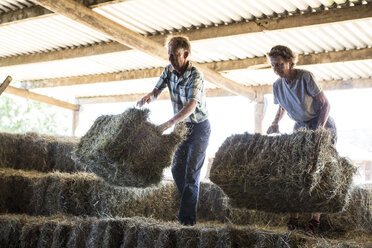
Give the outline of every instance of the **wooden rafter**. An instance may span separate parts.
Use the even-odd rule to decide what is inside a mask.
[[[32,92],[28,90],[26,90],[10,86],[9,86],[5,89],[5,93],[11,94],[14,95],[32,100],[39,102],[44,103],[51,105],[56,106],[67,109],[76,111],[79,110],[79,105],[77,105],[66,102],[59,100],[43,95]]]
[[[135,102],[142,98],[145,94],[127,94],[123,95],[116,95],[104,96],[82,97],[78,97],[77,99],[80,105],[87,104],[105,103],[126,102]],[[209,97],[232,96],[234,96],[235,95],[231,93],[220,88],[215,88],[217,89],[207,89],[206,92],[206,96]],[[169,93],[167,92],[162,92],[157,99],[158,100],[162,100],[169,99]]]
[[[128,71],[102,74],[60,78],[55,78],[39,80],[25,81],[25,86],[26,84],[28,89],[35,88],[66,86],[82,84],[87,84],[109,82],[130,80],[159,77],[163,69],[164,68],[154,68],[152,69],[132,70]],[[372,59],[372,48],[365,48],[365,49],[320,53],[317,54],[301,55],[299,57],[298,65],[310,65],[326,63],[331,63],[361,60]],[[266,57],[260,57],[256,58],[249,58],[245,59],[224,61],[205,63],[204,65],[213,70],[221,72],[222,71],[226,71],[251,68],[263,65],[267,65]]]
[[[28,7],[24,7],[24,8],[6,12],[0,14],[0,26],[25,21],[27,21],[38,18],[44,18],[55,14],[51,11],[43,7],[38,5]],[[87,7],[92,8],[100,7],[106,5],[125,1],[127,0],[77,0],[75,1]]]
[[[312,25],[318,25],[355,20],[372,18],[372,4],[368,4],[351,7],[336,8],[329,10],[290,16],[265,19],[254,21],[230,24],[210,27],[193,30],[172,33],[175,35],[184,35],[189,37],[191,41],[215,38],[259,32],[271,30],[275,30],[291,28],[295,28]],[[0,66],[5,66],[44,62],[56,60],[76,58],[85,56],[98,55],[115,52],[130,50],[131,48],[118,42],[111,42],[111,43],[95,45],[87,47],[68,49],[61,51],[57,51],[27,55],[15,56],[4,58],[0,58]],[[158,43],[163,44],[167,35],[155,35],[148,38]],[[101,1],[109,3],[113,1]]]
[[[11,76],[7,76],[3,83],[1,84],[0,85],[0,95],[4,92],[11,82],[12,81],[12,77]]]
[[[166,48],[162,45],[135,32],[129,29],[124,27],[117,23],[72,0],[55,1],[51,0],[37,0],[36,2],[56,13],[60,14],[85,25],[111,37],[115,40],[134,49],[147,53],[154,57],[162,60],[168,62],[168,57]],[[243,85],[226,78],[225,78],[216,72],[203,65],[194,63],[204,74],[207,80],[235,94],[244,96],[255,101],[256,96],[256,92],[245,89]]]
[[[372,78],[368,78],[364,79],[337,80],[327,81],[320,82],[322,89],[326,91],[337,90],[355,89],[372,88]],[[77,99],[80,105],[87,104],[105,103],[126,102],[134,102],[141,98],[145,93],[141,94],[126,94],[120,95],[98,96],[94,96],[78,97]],[[207,89],[206,92],[207,97],[217,97],[232,96],[234,95],[224,90],[217,88],[219,89]],[[272,85],[264,85],[262,86],[254,86],[253,88],[259,92],[259,95],[272,94]],[[164,92],[159,96],[158,100],[162,100],[169,99],[169,94]]]

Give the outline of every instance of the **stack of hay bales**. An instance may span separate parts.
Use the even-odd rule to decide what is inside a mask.
[[[30,215],[47,216],[58,214],[81,216],[94,216],[99,218],[108,216],[119,217],[150,217],[165,221],[175,221],[178,211],[179,200],[177,190],[173,182],[165,181],[160,185],[146,188],[124,187],[116,187],[108,184],[100,178],[90,173],[42,173],[8,169],[0,169],[0,213],[25,213]],[[286,226],[287,214],[278,214],[254,210],[234,208],[229,204],[229,199],[216,184],[201,182],[198,212],[198,222],[206,222],[229,223],[239,225],[252,225],[276,227]],[[353,230],[364,230],[372,234],[372,190],[357,188],[352,191],[351,199],[345,211],[338,214],[327,214],[322,216],[321,229],[325,232],[349,232]]]
[[[83,169],[80,165],[74,162],[71,158],[71,153],[76,147],[79,141],[77,138],[60,136],[60,137],[46,135],[42,135],[35,133],[18,134],[0,133],[0,168],[10,168],[28,170],[37,170],[43,172],[47,172],[57,170],[65,172],[72,172]]]
[[[171,165],[173,157],[177,147],[184,139],[186,135],[186,125],[178,125],[171,134],[166,135],[162,135],[158,127],[148,121],[149,109],[142,109],[130,108],[123,113],[118,115],[106,115],[98,118],[87,133],[82,138],[76,149],[74,158],[78,161],[87,165],[88,170],[97,174],[112,184],[119,186],[124,186],[147,187],[159,183],[162,177],[163,169]]]
[[[218,150],[211,168],[211,180],[222,188],[225,193],[230,197],[234,206],[279,213],[292,212],[313,212],[332,213],[342,211],[348,200],[349,191],[353,175],[356,169],[347,159],[340,157],[331,142],[331,134],[325,130],[302,130],[291,134],[285,134],[277,136],[269,136],[246,133],[229,137]]]
[[[135,247],[148,248],[152,247],[175,248],[201,248],[218,247],[222,248],[231,247],[315,247],[349,247],[360,247],[361,244],[344,241],[328,241],[324,239],[317,239],[295,233],[265,231],[244,227],[222,225],[201,225],[194,227],[186,227],[173,223],[166,223],[147,218],[86,218],[63,216],[52,216],[44,218],[21,215],[0,215],[0,247],[79,247],[102,248],[121,247],[128,248]]]
[[[0,247],[338,247],[341,243],[351,248],[361,245],[344,241],[329,241],[306,237],[298,233],[287,233],[284,228],[287,219],[286,215],[231,207],[228,196],[216,185],[211,183],[201,183],[198,213],[198,225],[191,227],[185,227],[175,223],[178,210],[179,201],[177,191],[173,182],[163,182],[159,185],[145,188],[131,187],[117,187],[91,173],[80,172],[84,167],[78,166],[70,159],[71,151],[77,147],[77,141],[66,142],[64,149],[51,149],[52,144],[61,144],[58,138],[51,137],[46,139],[36,134],[30,135],[39,138],[28,139],[29,144],[37,153],[24,156],[32,156],[32,163],[27,163],[26,159],[20,157],[18,148],[6,153],[6,148],[12,145],[3,146],[0,152],[8,159],[1,160],[0,179]],[[346,212],[339,214],[325,215],[322,223],[328,231],[339,230],[341,225],[347,226],[351,220],[351,225],[357,226],[356,221],[365,222],[362,228],[372,234],[372,230],[365,223],[370,214],[360,202],[368,202],[372,198],[358,190],[354,190]],[[13,135],[13,147],[23,147],[23,135]],[[363,212],[365,217],[357,219],[353,218],[353,212]],[[57,169],[61,171],[66,171],[70,173],[51,172],[45,173]],[[4,134],[0,139],[6,140],[9,134]],[[239,226],[247,224],[255,227]],[[61,160],[57,159],[56,155],[61,156]]]

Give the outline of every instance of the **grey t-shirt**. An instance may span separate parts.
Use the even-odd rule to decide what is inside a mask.
[[[316,102],[314,97],[321,92],[321,87],[317,82],[314,76],[311,72],[301,69],[297,69],[297,73],[295,81],[289,86],[284,78],[280,78],[276,80],[273,86],[274,104],[278,104],[285,109],[290,117],[297,122],[304,122],[314,118],[318,116],[320,111],[320,105]]]

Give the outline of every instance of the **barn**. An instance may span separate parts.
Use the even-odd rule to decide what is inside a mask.
[[[0,165],[0,247],[372,247],[372,130],[370,108],[372,101],[372,0],[184,0],[0,0],[0,107],[5,108],[5,99],[13,97],[14,101],[26,106],[32,102],[50,106],[62,119],[54,120],[55,126],[67,126],[64,132],[37,133],[9,132],[4,126],[14,125],[19,120],[4,117],[9,111],[17,112],[9,106],[0,114]],[[278,108],[273,103],[273,84],[278,77],[273,71],[266,55],[275,44],[289,46],[298,56],[296,68],[312,71],[328,98],[339,132],[338,153],[359,169],[353,181],[343,208],[323,214],[319,234],[311,235],[301,230],[287,231],[288,212],[236,207],[224,190],[209,180],[211,166],[220,156],[214,155],[228,137],[244,133],[245,137],[264,136]],[[212,130],[207,156],[203,168],[199,196],[197,225],[185,226],[176,222],[180,199],[170,174],[169,161],[150,184],[133,182],[127,185],[114,185],[99,173],[93,173],[72,155],[84,135],[100,115],[119,115],[135,106],[137,101],[152,90],[169,61],[166,40],[172,36],[187,36],[191,44],[190,62],[204,74],[206,96]],[[147,106],[150,110],[150,123],[160,124],[173,116],[169,93],[166,89],[153,104]],[[293,122],[287,117],[282,120],[281,131],[287,135],[292,133]],[[34,113],[26,126],[30,126],[48,114]]]

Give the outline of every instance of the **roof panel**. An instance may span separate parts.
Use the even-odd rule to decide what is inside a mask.
[[[9,56],[42,52],[75,46],[82,46],[100,42],[105,42],[110,40],[108,37],[100,33],[81,24],[62,16],[52,16],[49,17],[26,21],[4,26],[0,26],[0,56],[4,57]]]

